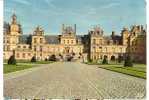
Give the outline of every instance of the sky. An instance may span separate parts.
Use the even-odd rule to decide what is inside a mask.
[[[61,34],[61,28],[62,24],[71,25],[72,25],[76,24],[77,28],[77,34],[84,35],[82,34],[87,34],[89,29],[93,27],[94,25],[98,25],[104,30],[104,34],[111,34],[112,31],[115,31],[118,35],[124,26],[129,28],[131,25],[138,24],[146,25],[146,4],[145,0],[4,0],[4,21],[9,22],[11,21],[11,17],[14,12],[17,16],[18,21],[22,26],[23,30],[23,34],[32,34],[35,28],[39,25],[44,29],[45,33],[45,34],[52,35],[57,34]]]

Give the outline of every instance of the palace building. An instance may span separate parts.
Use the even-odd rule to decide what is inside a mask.
[[[85,35],[77,35],[76,30],[76,24],[72,27],[73,26],[68,26],[63,24],[62,27],[60,35],[45,35],[43,28],[39,26],[36,27],[32,34],[28,35],[23,34],[23,32],[21,26],[17,21],[17,16],[13,13],[11,23],[4,23],[3,47],[4,51],[3,54],[4,59],[8,59],[11,55],[15,54],[15,58],[18,60],[29,60],[34,56],[39,60],[43,60],[48,59],[51,55],[55,55],[58,60],[67,60],[69,56],[73,57],[73,60],[80,61],[88,61],[86,60],[98,61],[102,60],[105,56],[110,60],[115,60],[119,58],[117,57],[125,57],[125,55],[128,51],[131,53],[134,60],[135,61],[141,62],[145,63],[146,59],[146,32],[142,25],[134,25],[131,29],[125,28],[121,31],[120,35],[118,35],[113,31],[110,36],[105,36],[105,34],[103,30],[100,26],[96,26],[91,29],[89,29],[87,34]]]

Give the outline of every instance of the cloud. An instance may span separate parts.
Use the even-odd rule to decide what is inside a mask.
[[[48,3],[48,6],[52,8],[57,8],[52,4],[53,0],[43,0],[47,5]]]
[[[12,9],[7,7],[8,8],[6,8],[3,10],[7,13],[12,13],[14,11]]]
[[[30,4],[29,0],[13,0],[14,2],[25,5],[30,5],[31,3]]]
[[[118,3],[110,3],[108,4],[103,6],[102,8],[112,8],[113,7],[121,5]]]

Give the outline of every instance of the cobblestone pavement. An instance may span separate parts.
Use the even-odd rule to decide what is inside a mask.
[[[35,70],[30,71],[25,73],[23,72],[17,73],[17,75],[10,74],[6,76],[5,74],[4,79],[4,95],[5,97],[16,98],[64,98],[62,99],[70,98],[68,99],[78,98],[82,99],[87,98],[97,98],[101,100],[104,98],[126,98],[124,99],[129,98],[129,99],[136,98],[141,99],[146,97],[146,80],[122,74],[99,68],[98,67],[97,65],[88,65],[76,62],[56,62],[58,63],[54,63],[45,65],[41,65],[41,67]]]

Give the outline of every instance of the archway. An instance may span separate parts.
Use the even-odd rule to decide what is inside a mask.
[[[113,54],[111,57],[111,61],[115,61],[115,56]]]

